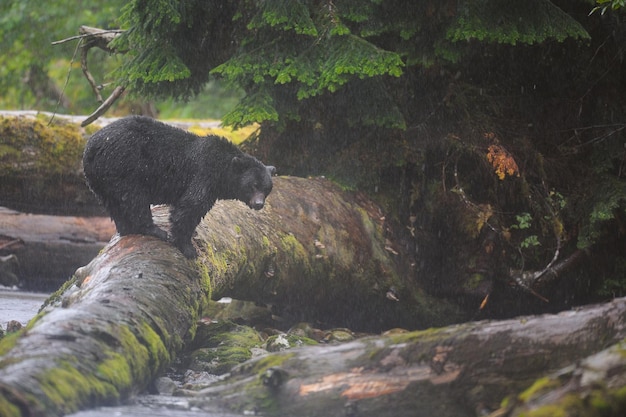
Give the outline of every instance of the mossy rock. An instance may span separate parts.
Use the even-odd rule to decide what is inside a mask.
[[[252,327],[238,325],[228,321],[199,326],[193,345],[199,347],[190,354],[190,369],[207,372],[219,375],[228,372],[235,366],[251,358],[253,349],[261,346],[262,340],[259,334]]]
[[[280,334],[271,336],[266,340],[265,345],[266,350],[270,352],[277,352],[296,347],[299,347],[307,345],[317,345],[318,343],[314,340],[303,336],[292,334],[286,334],[282,333]]]

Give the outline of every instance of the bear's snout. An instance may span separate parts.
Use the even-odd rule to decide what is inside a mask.
[[[264,206],[264,200],[258,200],[254,201],[251,201],[249,205],[251,209],[259,210],[263,208]]]
[[[263,209],[264,205],[265,195],[262,193],[255,193],[250,200],[248,204],[250,208],[257,210]]]

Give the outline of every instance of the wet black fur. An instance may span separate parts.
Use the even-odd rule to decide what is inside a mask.
[[[272,177],[275,167],[265,165],[250,155],[246,154],[225,139],[215,136],[202,137],[148,118],[135,116],[121,119],[105,127],[93,135],[87,143],[83,158],[84,170],[88,185],[106,207],[115,223],[120,235],[137,234],[151,235],[168,241],[167,233],[154,225],[149,204],[171,204],[171,235],[169,239],[186,257],[193,258],[197,254],[190,240],[201,219],[213,206],[217,199],[238,199],[255,209],[263,208],[265,198],[272,190]]]

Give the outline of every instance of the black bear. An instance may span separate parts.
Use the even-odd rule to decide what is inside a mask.
[[[83,166],[88,185],[108,210],[120,235],[137,234],[151,235],[168,241],[167,233],[154,224],[149,204],[170,204],[171,242],[189,259],[198,255],[191,242],[192,235],[203,216],[212,208],[217,199],[236,199],[242,201],[255,210],[263,208],[265,199],[272,189],[272,176],[275,172],[274,166],[266,166],[255,158],[243,152],[224,138],[213,136],[201,137],[146,117],[131,116],[112,123],[94,134],[87,142],[83,157]]]

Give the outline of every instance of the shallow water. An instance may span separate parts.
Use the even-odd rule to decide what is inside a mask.
[[[135,404],[123,406],[111,407],[101,407],[96,409],[78,412],[65,417],[141,417],[145,416],[158,417],[239,417],[240,415],[217,412],[209,412],[190,408],[185,398],[154,395],[143,395],[136,398]]]
[[[21,291],[0,286],[0,325],[4,330],[8,321],[14,320],[18,321],[23,325],[27,324],[30,319],[35,316],[43,303],[49,296],[49,294],[28,292]]]

